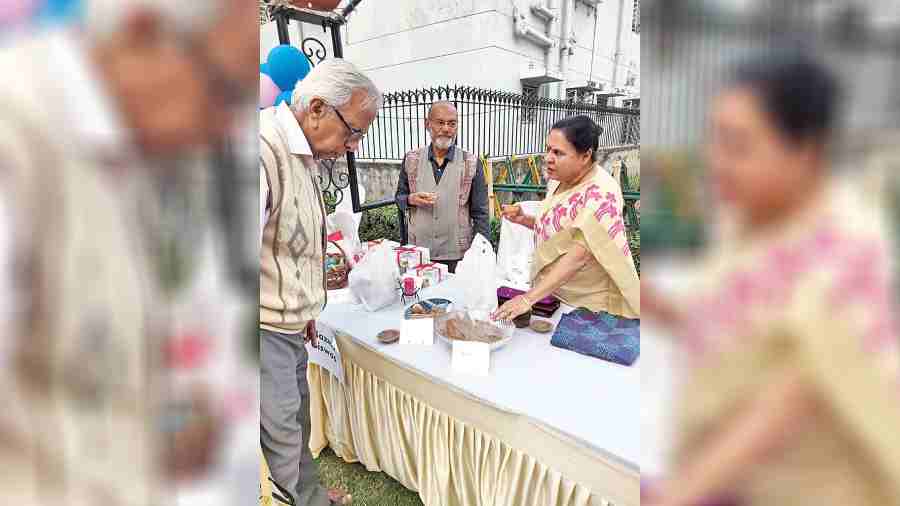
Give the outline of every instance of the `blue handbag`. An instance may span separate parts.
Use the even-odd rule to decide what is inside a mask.
[[[622,365],[629,366],[636,361],[640,353],[640,320],[623,318],[604,312],[594,313],[585,308],[580,308],[562,316],[551,340],[551,345]]]

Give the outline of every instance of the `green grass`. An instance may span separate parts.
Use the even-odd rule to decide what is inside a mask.
[[[350,465],[334,454],[331,449],[327,447],[322,453],[318,461],[322,483],[328,487],[336,487],[344,490],[352,494],[353,498],[352,506],[423,506],[418,494],[407,489],[384,473],[368,472],[363,465],[356,463]]]

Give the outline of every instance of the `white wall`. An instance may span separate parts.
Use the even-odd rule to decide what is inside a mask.
[[[527,23],[543,29],[543,21],[531,14],[530,6],[539,0],[392,0],[362,2],[342,31],[345,57],[363,68],[383,90],[389,91],[452,84],[458,84],[521,92],[521,71],[533,62],[539,69],[544,67],[544,50],[515,34],[513,18],[514,4],[527,13]],[[598,6],[599,14],[596,24],[596,44],[594,48],[594,9],[576,0],[572,19],[577,41],[567,74],[568,86],[584,86],[589,79],[609,85],[612,77],[619,0],[607,0]],[[624,85],[630,71],[639,75],[640,63],[640,37],[631,31],[633,0],[624,0],[622,40],[618,86]],[[330,47],[330,35],[323,33],[321,27],[291,23],[292,39],[297,46],[303,35],[314,36]],[[278,43],[274,22],[261,28],[261,59]],[[559,49],[554,47],[553,66],[558,65]],[[558,39],[560,30],[558,22],[552,36]],[[557,87],[542,92],[555,96]]]

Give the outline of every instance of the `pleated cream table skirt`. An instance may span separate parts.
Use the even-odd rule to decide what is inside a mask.
[[[308,369],[312,426],[309,444],[314,457],[329,445],[346,462],[361,462],[369,471],[384,472],[411,490],[417,491],[426,506],[638,506],[640,502],[639,472],[590,451],[570,438],[525,416],[499,410],[459,391],[434,382],[416,371],[401,366],[378,353],[356,344],[349,336],[338,334],[346,380],[345,387],[327,371],[313,364]]]

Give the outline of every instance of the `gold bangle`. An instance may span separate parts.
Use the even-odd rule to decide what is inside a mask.
[[[523,294],[521,297],[525,302],[529,308],[530,309],[533,305],[526,295]]]

